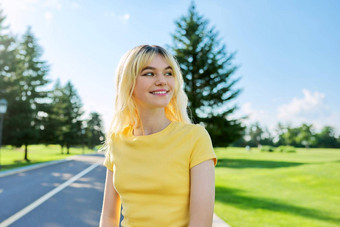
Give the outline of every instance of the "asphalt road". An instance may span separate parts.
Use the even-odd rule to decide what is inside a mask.
[[[87,155],[85,156],[78,156],[72,160],[32,170],[3,177],[0,177],[0,223],[6,220],[36,201],[40,198],[71,180],[80,173],[89,167],[88,172],[72,183],[67,185],[55,194],[43,202],[9,225],[14,227],[25,226],[29,227],[32,226],[54,227],[65,226],[98,226],[101,211],[106,169],[103,165],[94,164],[103,162],[103,155]]]
[[[70,160],[51,165],[6,176],[0,177],[0,227],[8,226],[13,227],[77,227],[98,226],[101,212],[105,180],[106,168],[100,164],[104,161],[104,156],[99,154],[93,155],[75,156]],[[230,227],[214,214],[213,227]]]

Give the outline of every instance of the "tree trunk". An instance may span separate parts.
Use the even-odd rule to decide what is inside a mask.
[[[61,146],[61,154],[63,154],[63,150],[64,146],[63,145],[59,145]]]
[[[29,145],[25,144],[25,153],[24,160],[27,162],[31,161],[28,159],[28,146]]]
[[[67,154],[70,154],[69,150],[70,146],[68,144],[67,146]]]

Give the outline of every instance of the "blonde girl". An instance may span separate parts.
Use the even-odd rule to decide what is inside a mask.
[[[182,226],[207,227],[212,225],[215,192],[214,181],[214,168],[217,161],[209,135],[203,126],[191,123],[187,113],[187,97],[183,89],[183,78],[178,64],[172,55],[163,48],[159,46],[142,45],[134,48],[126,53],[121,59],[116,74],[116,94],[114,106],[114,114],[110,129],[106,139],[106,155],[104,164],[107,168],[103,206],[100,222],[100,227],[111,226],[119,226],[121,206],[124,218],[120,226],[127,227],[148,227],[152,226],[165,227],[178,227]]]

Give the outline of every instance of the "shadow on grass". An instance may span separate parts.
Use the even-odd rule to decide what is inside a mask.
[[[283,203],[279,201],[275,200],[271,200],[266,198],[262,198],[258,197],[256,198],[239,194],[242,190],[228,188],[217,186],[215,189],[216,197],[215,195],[215,200],[220,202],[234,206],[243,209],[261,209],[279,212],[293,215],[297,216],[301,216],[309,218],[316,219],[324,221],[333,222],[336,224],[340,224],[340,218],[333,217],[328,215],[324,213],[319,210],[300,207]]]
[[[273,161],[259,160],[239,159],[218,159],[218,161],[216,167],[238,168],[275,168],[288,167],[292,167],[302,165],[307,163],[289,162]]]

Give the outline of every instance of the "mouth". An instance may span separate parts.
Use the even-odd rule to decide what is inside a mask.
[[[170,90],[164,91],[166,90],[162,91],[156,91],[150,92],[151,94],[156,95],[164,95],[170,92],[168,91]]]

